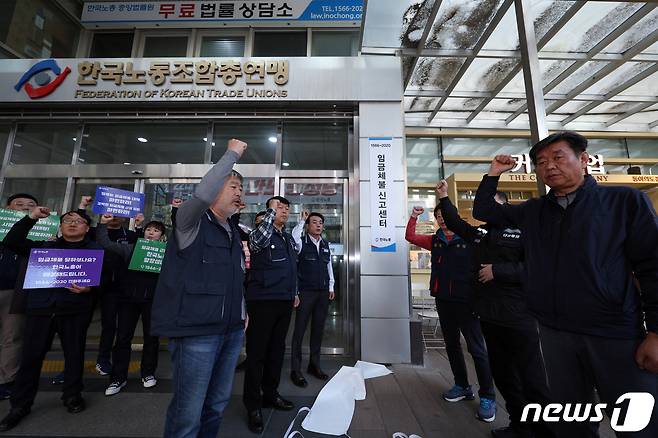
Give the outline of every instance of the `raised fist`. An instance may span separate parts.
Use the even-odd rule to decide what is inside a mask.
[[[144,214],[140,213],[136,215],[134,219],[134,223],[135,227],[140,228],[144,222],[145,221],[145,217]]]
[[[92,196],[83,195],[80,200],[79,207],[81,209],[85,209],[91,204],[93,200]]]
[[[180,198],[174,198],[172,201],[171,206],[175,208],[181,207],[180,206],[183,202],[184,201]]]
[[[411,215],[412,217],[416,218],[424,213],[424,208],[420,206],[414,206]]]
[[[37,206],[32,209],[29,214],[29,217],[36,220],[37,219],[47,218],[48,217],[50,213],[50,209],[47,207]]]
[[[448,184],[446,180],[441,180],[436,186],[435,190],[439,198],[444,198],[448,196]]]
[[[302,222],[305,222],[308,218],[310,214],[310,212],[306,210],[303,210],[300,215],[300,218]]]
[[[512,169],[513,169],[516,164],[516,160],[510,155],[497,155],[493,160],[490,166],[488,173],[489,176],[499,176],[503,173]]]
[[[100,224],[107,224],[113,220],[114,219],[114,215],[105,213],[106,214],[101,215],[99,219]]]
[[[247,143],[244,142],[236,139],[229,139],[227,149],[235,152],[241,157],[244,152],[247,148]]]
[[[275,211],[277,210],[280,204],[280,201],[277,199],[272,199],[269,204],[269,206],[268,208],[272,209]]]

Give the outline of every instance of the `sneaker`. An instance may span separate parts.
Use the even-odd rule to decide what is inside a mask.
[[[127,382],[123,381],[124,382],[112,382],[105,391],[105,395],[107,396],[111,396],[116,394],[120,392],[122,388],[126,386]]]
[[[450,390],[442,395],[445,400],[451,402],[457,402],[463,400],[474,400],[475,397],[472,391],[470,386],[464,388],[458,385],[454,385]]]
[[[479,420],[489,423],[494,421],[496,416],[496,404],[495,400],[490,399],[481,397],[479,407],[476,416]]]
[[[95,369],[98,373],[98,374],[102,376],[106,376],[110,374],[111,372],[111,366],[106,365],[102,365],[99,363],[97,363],[95,367]]]
[[[62,385],[64,382],[64,372],[60,372],[52,378],[51,383],[53,385]]]
[[[149,376],[142,378],[143,387],[146,388],[150,388],[156,386],[157,382],[157,381],[153,375],[149,375]]]

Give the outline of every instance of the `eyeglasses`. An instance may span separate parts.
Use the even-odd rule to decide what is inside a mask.
[[[81,219],[63,219],[62,222],[62,224],[69,225],[74,225],[87,224],[87,222],[85,220]]]

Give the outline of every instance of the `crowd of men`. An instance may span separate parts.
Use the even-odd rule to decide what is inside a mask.
[[[10,398],[10,411],[0,422],[0,431],[10,430],[28,415],[37,393],[42,364],[57,333],[65,358],[62,403],[71,414],[86,409],[81,393],[87,329],[96,305],[101,309],[102,329],[96,371],[110,378],[105,394],[114,397],[126,385],[133,335],[141,317],[144,340],[140,375],[144,388],[155,387],[159,337],[167,337],[171,357],[173,397],[166,414],[164,437],[216,437],[230,396],[237,362],[246,336],[244,403],[248,428],[256,434],[264,430],[262,407],[288,411],[295,406],[278,392],[291,316],[296,311],[292,346],[290,379],[301,388],[309,384],[302,372],[301,343],[311,322],[311,351],[307,373],[323,381],[329,378],[320,365],[320,348],[329,302],[335,298],[330,246],[322,236],[325,218],[318,212],[304,212],[290,234],[286,230],[291,202],[280,196],[270,198],[249,234],[240,226],[238,213],[242,207],[242,176],[232,168],[248,148],[245,142],[232,139],[220,161],[203,177],[190,200],[175,202],[165,256],[159,273],[135,271],[129,265],[138,237],[151,241],[164,240],[167,231],[163,222],[149,221],[135,233],[126,229],[121,219],[105,213],[94,229],[86,210],[92,200],[84,196],[78,209],[61,214],[58,238],[37,242],[27,238],[32,227],[51,212],[28,193],[9,196],[6,208],[27,213],[11,229],[0,246],[0,398]],[[415,228],[423,209],[414,207],[406,229],[406,240],[432,251],[431,285],[455,385],[442,396],[448,403],[475,399],[459,339],[463,336],[476,368],[479,402],[476,418],[489,423],[497,417],[496,386],[504,399],[510,419],[509,426],[491,431],[495,437],[597,437],[599,422],[529,421],[523,413],[528,404],[591,403],[597,399],[606,404],[608,415],[624,393],[647,393],[658,399],[658,217],[646,195],[632,188],[599,186],[587,173],[587,140],[574,132],[555,133],[533,146],[530,155],[540,179],[551,189],[547,195],[519,204],[509,204],[506,194],[497,190],[498,178],[516,164],[512,156],[496,156],[479,186],[472,214],[485,225],[474,226],[462,219],[448,196],[448,184],[442,180],[436,187],[438,202],[433,214],[440,228],[434,235],[416,235]],[[64,288],[23,289],[27,257],[34,248],[105,250],[100,286],[84,287],[73,283]],[[633,436],[658,437],[658,409],[654,409],[650,422]]]

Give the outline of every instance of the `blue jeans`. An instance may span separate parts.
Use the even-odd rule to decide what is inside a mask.
[[[224,412],[230,398],[235,368],[243,342],[243,330],[237,330],[223,335],[217,335],[171,338],[168,343],[172,359],[173,385],[173,398],[168,408],[164,434],[164,438],[210,437],[216,438]]]

